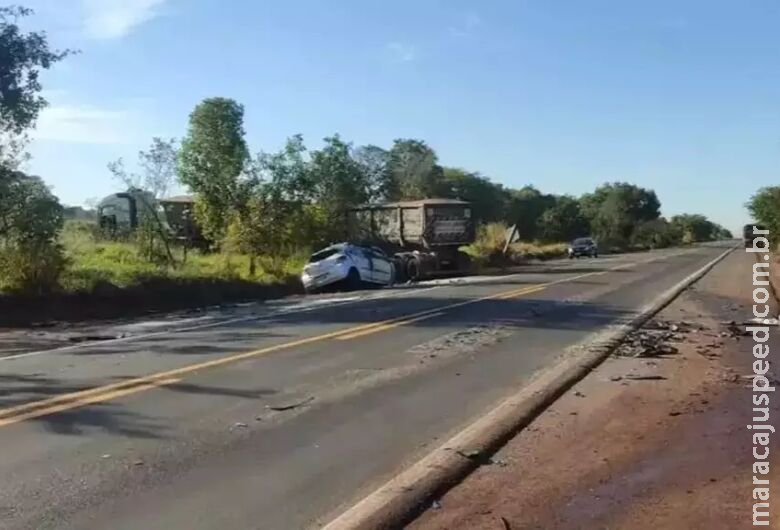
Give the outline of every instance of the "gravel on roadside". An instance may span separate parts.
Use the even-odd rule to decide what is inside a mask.
[[[625,342],[610,359],[591,373],[465,481],[446,494],[408,528],[419,530],[446,529],[509,529],[630,528],[634,530],[694,528],[724,530],[752,525],[752,443],[745,426],[751,420],[751,393],[746,375],[751,373],[751,338],[744,335],[744,324],[751,312],[751,262],[746,254],[737,251]],[[780,463],[780,437],[774,436],[770,450],[772,470]],[[772,527],[780,528],[780,495],[771,499]],[[780,356],[780,331],[772,334],[770,349]],[[771,403],[770,415],[780,418],[780,402]]]

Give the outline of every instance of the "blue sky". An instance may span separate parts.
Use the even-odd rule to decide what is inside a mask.
[[[390,145],[395,137],[423,138],[437,150],[441,163],[477,171],[510,187],[532,184],[547,192],[581,194],[606,181],[625,180],[657,190],[665,216],[683,212],[702,213],[734,230],[748,220],[743,204],[757,187],[780,184],[780,3],[773,0],[730,1],[520,0],[395,0],[387,3],[350,0],[26,0],[38,12],[25,25],[46,30],[55,46],[79,48],[81,53],[59,64],[43,78],[50,107],[42,114],[31,150],[34,157],[28,169],[44,178],[65,203],[78,204],[116,190],[105,164],[121,156],[129,161],[156,136],[182,137],[189,113],[200,99],[211,96],[234,97],[246,106],[245,126],[251,151],[279,149],[287,136],[301,132],[310,147],[319,147],[321,138],[336,132],[356,144]]]

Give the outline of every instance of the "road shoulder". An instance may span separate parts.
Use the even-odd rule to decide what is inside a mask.
[[[671,324],[679,327],[670,340],[658,344],[662,350],[677,349],[677,353],[656,354],[651,350],[643,357],[612,357],[551,407],[486,464],[442,498],[410,526],[414,529],[597,528],[735,528],[746,524],[751,515],[752,445],[744,427],[750,416],[750,394],[741,375],[750,373],[751,339],[734,333],[722,322],[744,318],[750,311],[750,270],[746,256],[738,252],[655,317],[669,335]],[[777,437],[769,451],[774,462],[780,454]],[[772,500],[775,526],[780,523],[780,505]],[[777,401],[769,414],[780,414]],[[780,347],[776,332],[771,346]]]

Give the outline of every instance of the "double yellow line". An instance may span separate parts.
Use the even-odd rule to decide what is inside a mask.
[[[348,340],[357,338],[444,315],[446,311],[489,300],[509,299],[545,289],[550,284],[536,284],[474,299],[458,302],[403,316],[300,339],[255,350],[239,353],[154,374],[138,377],[115,383],[75,392],[71,392],[45,399],[0,409],[0,427],[93,404],[107,401],[147,390],[177,383],[185,376],[204,370],[218,367],[274,352],[332,339]]]
[[[332,339],[343,340],[350,340],[444,315],[446,311],[489,300],[506,300],[543,290],[550,286],[582,278],[601,274],[663,259],[677,255],[673,254],[633,263],[624,264],[604,271],[586,273],[551,282],[529,285],[495,294],[451,304],[394,318],[300,339],[255,350],[239,353],[154,374],[133,378],[115,383],[75,392],[65,393],[49,398],[0,409],[0,427],[28,420],[122,397],[147,390],[177,383],[184,377],[208,369],[214,368],[271,353]]]

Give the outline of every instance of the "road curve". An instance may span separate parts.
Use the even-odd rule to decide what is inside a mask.
[[[721,253],[725,247],[709,246],[560,262],[509,276],[427,284],[414,288],[379,291],[358,299],[321,298],[325,302],[286,311],[263,312],[112,341],[22,354],[0,359],[0,528],[225,529],[237,528],[290,529],[316,527],[434,446],[560,357],[561,352],[607,326],[631,316],[653,298]]]

